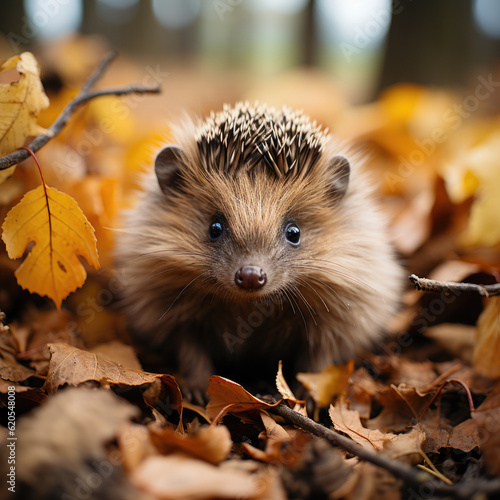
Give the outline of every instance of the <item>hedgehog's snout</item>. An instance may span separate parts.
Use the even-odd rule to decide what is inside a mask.
[[[266,274],[262,268],[255,266],[244,266],[236,272],[234,280],[237,286],[241,288],[249,291],[253,291],[257,290],[261,288],[266,284],[267,280]]]

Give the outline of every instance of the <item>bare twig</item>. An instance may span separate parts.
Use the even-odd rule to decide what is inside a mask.
[[[312,420],[293,410],[285,404],[281,404],[269,410],[278,414],[288,423],[300,428],[335,445],[356,456],[361,460],[369,462],[390,472],[396,477],[404,481],[407,485],[416,489],[417,493],[423,489],[428,493],[432,492],[431,496],[447,496],[459,499],[469,499],[480,493],[485,494],[500,493],[500,480],[496,479],[491,481],[477,480],[448,485],[434,479],[427,473],[385,456],[377,454],[368,450],[347,437]]]
[[[105,56],[95,71],[89,78],[83,86],[78,94],[63,110],[59,116],[49,128],[46,133],[38,135],[27,147],[34,152],[39,150],[53,138],[59,134],[78,107],[92,99],[103,96],[112,95],[140,94],[149,93],[161,93],[161,88],[159,84],[151,86],[134,85],[118,88],[107,89],[99,91],[89,92],[92,87],[99,79],[110,64],[116,57],[117,53],[114,50]],[[0,158],[0,171],[8,168],[28,158],[30,154],[27,150],[19,149],[10,154]]]
[[[438,293],[443,291],[448,293],[457,292],[476,294],[487,297],[500,295],[500,283],[488,285],[484,285],[469,283],[447,282],[437,281],[419,277],[412,273],[409,278],[409,279],[417,289],[427,292],[434,292]]]

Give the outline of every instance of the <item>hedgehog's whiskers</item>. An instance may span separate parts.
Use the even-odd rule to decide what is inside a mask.
[[[208,274],[208,271],[205,271],[194,278],[182,289],[170,305],[167,310],[163,313],[159,319],[160,320],[164,318],[165,316],[172,308],[177,301],[184,293],[186,291],[199,279]]]

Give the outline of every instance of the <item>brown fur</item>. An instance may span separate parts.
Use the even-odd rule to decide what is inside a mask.
[[[299,113],[240,104],[201,123],[189,125],[177,134],[177,143],[182,151],[177,184],[164,193],[153,175],[147,177],[138,207],[129,214],[126,227],[118,242],[118,262],[127,280],[123,292],[130,323],[137,337],[164,350],[166,362],[175,364],[189,388],[205,388],[210,374],[227,367],[244,370],[256,363],[275,372],[279,358],[292,370],[316,371],[333,362],[344,361],[355,354],[357,349],[371,346],[382,337],[382,330],[396,309],[402,291],[402,271],[395,258],[386,233],[385,220],[373,200],[370,183],[362,170],[359,156],[339,146]],[[299,121],[308,135],[309,145],[277,160],[281,144],[269,148],[270,161],[252,152],[262,151],[262,135],[248,133],[243,154],[235,160],[234,151],[241,151],[241,135],[225,146],[202,141],[217,127],[215,137],[227,134],[228,113],[245,114],[252,124],[257,109],[273,126],[280,120]],[[235,272],[245,265],[259,266],[267,273],[267,284],[258,291],[241,290],[234,282]],[[345,195],[336,197],[332,187],[339,175],[331,159],[339,154],[349,159],[350,179]],[[208,228],[215,214],[223,214],[227,222],[227,235],[215,243],[208,240]],[[283,237],[284,223],[292,217],[301,229],[301,244],[293,248]],[[295,138],[298,132],[293,129],[285,138]],[[310,149],[315,155],[307,156]]]

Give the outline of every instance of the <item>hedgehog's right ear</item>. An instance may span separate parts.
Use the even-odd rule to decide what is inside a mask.
[[[177,186],[178,186],[180,179],[180,168],[184,160],[185,156],[182,150],[178,147],[174,145],[169,145],[162,150],[157,156],[155,160],[155,171],[161,190],[166,194]]]
[[[347,191],[350,177],[350,163],[344,156],[335,156],[330,160],[329,169],[331,177],[332,175],[330,192],[331,196],[338,200],[339,199],[343,198]]]

